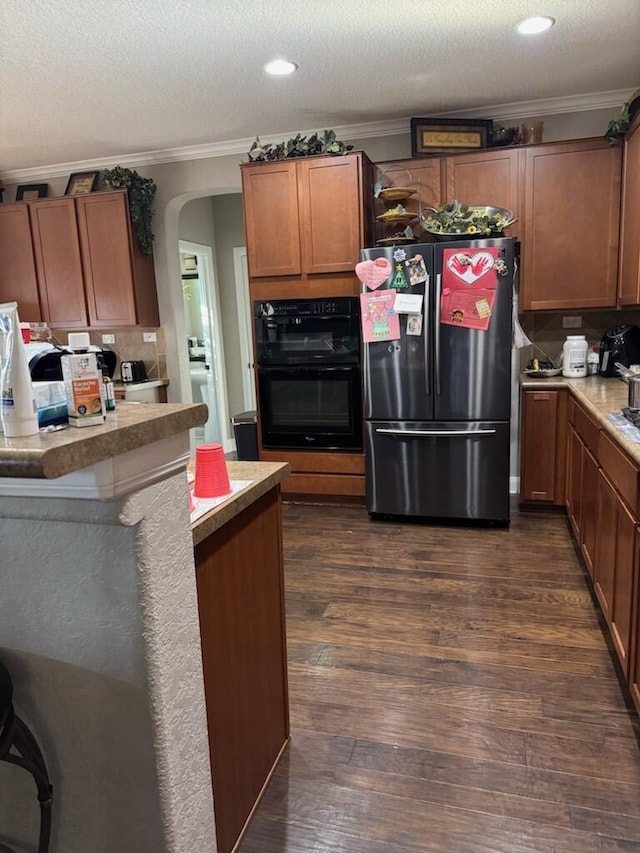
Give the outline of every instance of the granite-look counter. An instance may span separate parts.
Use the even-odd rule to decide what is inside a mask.
[[[290,464],[282,462],[247,462],[229,461],[227,464],[230,480],[252,480],[251,485],[194,522],[192,526],[193,544],[197,545],[281,482],[290,471]]]
[[[209,413],[205,404],[140,404],[121,401],[114,412],[108,413],[104,424],[80,428],[71,426],[61,431],[40,433],[34,436],[10,439],[0,435],[0,477],[21,478],[57,478],[122,454],[187,431],[206,422]]]
[[[525,391],[567,389],[575,398],[592,416],[607,433],[613,438],[640,467],[640,445],[628,441],[606,416],[611,413],[618,413],[628,403],[628,386],[622,379],[594,376],[578,379],[569,379],[562,376],[538,379],[523,375],[521,379],[521,386]]]

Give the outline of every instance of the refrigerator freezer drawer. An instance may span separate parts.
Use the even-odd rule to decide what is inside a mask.
[[[365,428],[367,491],[367,509],[371,514],[397,515],[436,519],[488,521],[507,524],[509,520],[509,472],[510,422],[406,422],[368,421]]]

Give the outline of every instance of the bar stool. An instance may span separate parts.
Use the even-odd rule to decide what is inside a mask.
[[[13,686],[10,674],[6,667],[0,661],[0,760],[13,764],[29,772],[36,782],[41,815],[38,853],[48,853],[50,841],[51,827],[52,797],[53,793],[44,759],[35,738],[27,726],[15,713],[13,706]]]

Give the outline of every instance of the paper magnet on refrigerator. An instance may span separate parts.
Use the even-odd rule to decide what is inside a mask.
[[[383,257],[372,260],[362,261],[356,264],[355,271],[358,278],[368,289],[373,290],[381,286],[389,277],[392,273],[392,266],[389,260]]]
[[[407,260],[406,265],[410,285],[413,286],[424,282],[428,279],[425,263],[422,255],[416,254],[414,257]]]
[[[377,341],[388,341],[400,339],[400,332],[399,317],[394,311],[394,305],[396,297],[396,292],[393,288],[377,293],[364,293],[360,295],[363,341],[368,344]]]
[[[393,278],[392,286],[396,289],[407,289],[409,285],[405,273],[405,267],[403,263],[397,263],[395,269],[395,274]]]

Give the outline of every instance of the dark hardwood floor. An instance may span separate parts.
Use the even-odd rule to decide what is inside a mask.
[[[606,853],[640,850],[640,758],[637,717],[627,704],[563,516],[514,515],[510,529],[467,529],[370,521],[362,508],[286,505],[285,510],[285,564],[292,742],[272,779],[238,853],[387,853],[409,851],[457,853]]]

